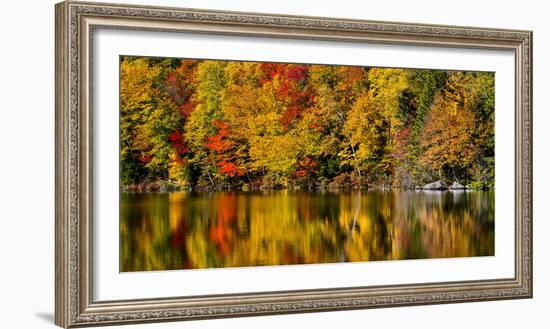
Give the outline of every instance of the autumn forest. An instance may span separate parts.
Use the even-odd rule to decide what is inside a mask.
[[[120,183],[122,190],[135,191],[150,190],[243,191],[287,189],[320,190],[398,188],[409,189],[434,181],[456,182],[474,189],[485,189],[494,187],[494,73],[476,72],[321,65],[134,57],[121,56],[120,61]]]

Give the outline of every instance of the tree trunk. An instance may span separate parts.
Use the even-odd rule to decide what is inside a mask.
[[[358,161],[354,147],[352,143],[350,143],[351,148],[353,156],[355,161],[356,167],[357,172],[359,176],[360,182],[362,182],[362,175],[361,171],[359,167],[359,161]]]
[[[215,188],[217,187],[215,185],[212,178],[208,169],[206,169],[207,175],[212,187]]]

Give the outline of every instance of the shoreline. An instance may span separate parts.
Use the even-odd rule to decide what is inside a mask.
[[[415,188],[393,187],[348,188],[320,188],[310,189],[297,187],[291,188],[274,188],[264,189],[260,188],[252,189],[233,188],[227,189],[204,189],[184,188],[156,187],[151,188],[143,187],[132,187],[124,186],[119,189],[119,193],[136,193],[134,194],[184,192],[193,193],[209,193],[224,192],[229,193],[233,192],[242,193],[256,193],[287,192],[305,192],[314,194],[319,193],[336,193],[359,192],[373,192],[377,191],[384,192],[402,191],[419,192],[462,192],[485,191],[493,191],[494,187],[478,188]]]

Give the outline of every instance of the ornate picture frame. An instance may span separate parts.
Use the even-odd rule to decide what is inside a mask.
[[[532,32],[526,31],[384,22],[232,12],[65,1],[56,5],[56,152],[56,204],[55,251],[56,265],[55,324],[65,328],[81,326],[185,320],[307,312],[327,311],[526,298],[531,298],[533,290],[532,251]],[[93,115],[93,33],[99,29],[164,32],[185,32],[198,34],[287,39],[384,44],[404,46],[423,46],[468,49],[490,49],[512,51],[515,59],[515,242],[515,269],[513,278],[496,278],[479,280],[334,288],[242,293],[215,295],[99,301],[94,300],[93,260],[94,194],[92,189],[94,178],[92,145],[94,124]]]

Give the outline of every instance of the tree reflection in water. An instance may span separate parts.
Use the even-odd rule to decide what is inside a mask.
[[[494,191],[487,192],[365,191],[341,193],[315,193],[284,191],[274,191],[266,193],[236,192],[194,193],[179,192],[167,193],[120,193],[120,270],[124,272],[157,270],[344,262],[494,255]]]

